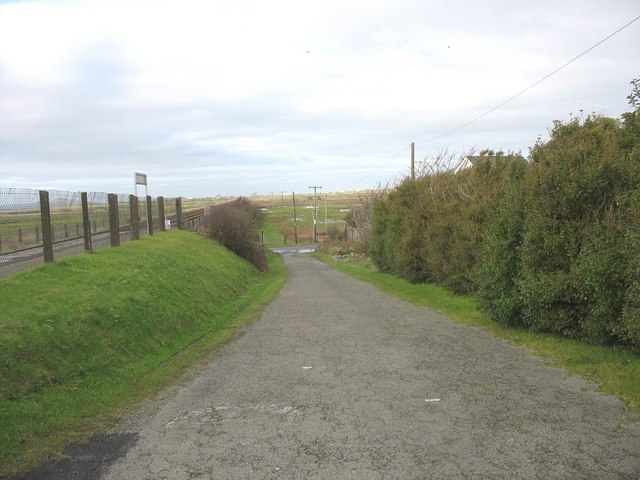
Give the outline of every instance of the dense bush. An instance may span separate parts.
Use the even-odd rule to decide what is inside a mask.
[[[268,270],[265,246],[259,240],[258,232],[264,221],[264,213],[248,199],[241,197],[231,202],[210,208],[206,216],[206,233],[208,237],[214,239],[239,256],[251,262],[262,271]]]
[[[505,193],[501,201],[494,205],[493,219],[488,224],[483,236],[481,250],[481,260],[478,268],[477,281],[477,292],[483,307],[491,313],[494,319],[502,323],[517,324],[521,316],[522,305],[516,282],[522,268],[520,250],[522,239],[525,204],[522,191],[523,187],[522,176],[514,176],[509,184],[505,186]]]
[[[594,342],[617,342],[640,350],[640,80],[634,80],[630,103],[636,109],[617,120],[595,115],[555,123],[547,142],[538,141],[531,149],[529,163],[507,156],[490,157],[465,170],[426,175],[416,180],[407,179],[376,205],[371,255],[378,268],[416,282],[437,282],[460,293],[476,293],[482,306],[496,321],[532,329],[550,331]]]
[[[511,183],[513,178],[520,178],[527,164],[517,155],[502,155],[498,157],[489,157],[479,162],[472,168],[457,172],[441,172],[421,177],[415,180],[407,179],[391,192],[384,201],[378,201],[374,215],[373,234],[370,251],[373,260],[382,271],[393,273],[412,282],[436,282],[448,287],[459,293],[470,293],[476,290],[476,279],[483,234],[486,224],[494,214],[495,204],[505,193],[505,186]]]
[[[483,304],[496,320],[533,329],[551,331],[596,342],[622,342],[640,348],[638,305],[638,245],[638,202],[640,191],[640,161],[638,149],[628,142],[627,125],[609,118],[590,116],[584,120],[575,119],[568,123],[556,122],[548,142],[536,144],[531,151],[531,164],[517,195],[506,198],[498,207],[498,214],[486,233],[480,270],[478,294]]]

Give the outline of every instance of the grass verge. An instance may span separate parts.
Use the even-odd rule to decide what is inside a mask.
[[[444,288],[433,284],[412,284],[390,274],[381,273],[368,261],[338,261],[326,254],[316,251],[315,257],[335,268],[358,279],[372,284],[378,288],[397,297],[419,306],[427,307],[460,322],[476,326],[487,330],[499,337],[508,340],[550,360],[555,365],[597,382],[603,392],[615,395],[627,404],[631,412],[640,413],[640,357],[620,347],[593,345],[544,333],[540,333],[508,327],[495,323],[485,314],[479,310],[475,297],[456,295]]]
[[[68,442],[78,442],[107,427],[129,405],[175,380],[186,368],[209,354],[213,348],[235,335],[242,324],[257,317],[286,281],[286,270],[280,258],[274,255],[269,258],[271,272],[263,273],[219,245],[197,234],[173,231],[88,255],[69,258],[16,275],[0,282],[0,412],[0,476],[27,470],[44,458],[58,455]]]

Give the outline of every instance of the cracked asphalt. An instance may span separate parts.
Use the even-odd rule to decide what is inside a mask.
[[[223,347],[194,378],[165,392],[128,422],[125,433],[137,435],[137,441],[99,477],[103,480],[144,479],[502,479],[640,479],[640,427],[619,400],[595,391],[596,385],[546,364],[542,360],[479,329],[454,322],[427,309],[415,307],[334,270],[304,254],[285,254],[290,280],[260,319],[248,327],[243,335]]]

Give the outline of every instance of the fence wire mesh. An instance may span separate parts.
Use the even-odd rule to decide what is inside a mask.
[[[112,246],[110,214],[109,209],[109,194],[100,192],[87,192],[86,206],[88,223],[84,225],[82,192],[51,191],[43,192],[34,189],[0,187],[0,279],[45,262],[46,243],[50,241],[54,259]],[[122,243],[164,230],[170,223],[171,228],[177,228],[179,199],[169,198],[136,197],[120,193],[117,197],[117,210],[115,214],[118,224],[116,236]],[[42,193],[48,198],[50,225],[50,232],[43,231]],[[184,222],[183,229],[196,229],[200,222]],[[199,216],[197,212],[190,214],[190,218]],[[164,218],[159,217],[163,206]],[[148,200],[151,212],[149,218]]]

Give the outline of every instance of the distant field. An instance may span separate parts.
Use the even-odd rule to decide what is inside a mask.
[[[294,206],[292,193],[255,196],[249,198],[266,211],[268,223],[265,227],[264,240],[267,245],[295,244],[296,226],[298,243],[310,243],[312,239],[313,213],[313,195],[308,192],[296,194],[296,219],[294,220]],[[39,209],[22,210],[4,211],[0,213],[0,254],[13,252],[42,245],[41,221]],[[317,202],[317,236],[319,240],[324,238],[328,229],[333,225],[343,226],[345,216],[353,204],[358,202],[358,198],[367,192],[348,192],[344,193],[321,193]],[[54,242],[82,236],[82,214],[80,205],[72,205],[63,207],[52,207],[51,212],[51,219],[54,232]],[[93,233],[107,231],[109,226],[107,204],[92,203],[89,207]],[[183,210],[188,210],[227,203],[236,197],[210,197],[182,199]],[[127,204],[122,204],[120,208],[121,223],[128,222],[129,213]],[[146,217],[146,207],[140,205],[140,214],[143,224]],[[175,209],[173,202],[165,203],[165,208],[173,214]]]
[[[265,244],[271,246],[295,243],[295,233],[297,228],[298,243],[310,243],[312,239],[313,217],[313,194],[307,193],[295,194],[295,220],[294,216],[294,203],[292,194],[265,196],[259,196],[250,198],[267,213],[267,225],[265,229]],[[357,202],[363,192],[353,192],[351,193],[339,193],[319,194],[317,204],[317,234],[318,240],[324,239],[327,231],[331,226],[345,227],[345,217],[353,204]]]

